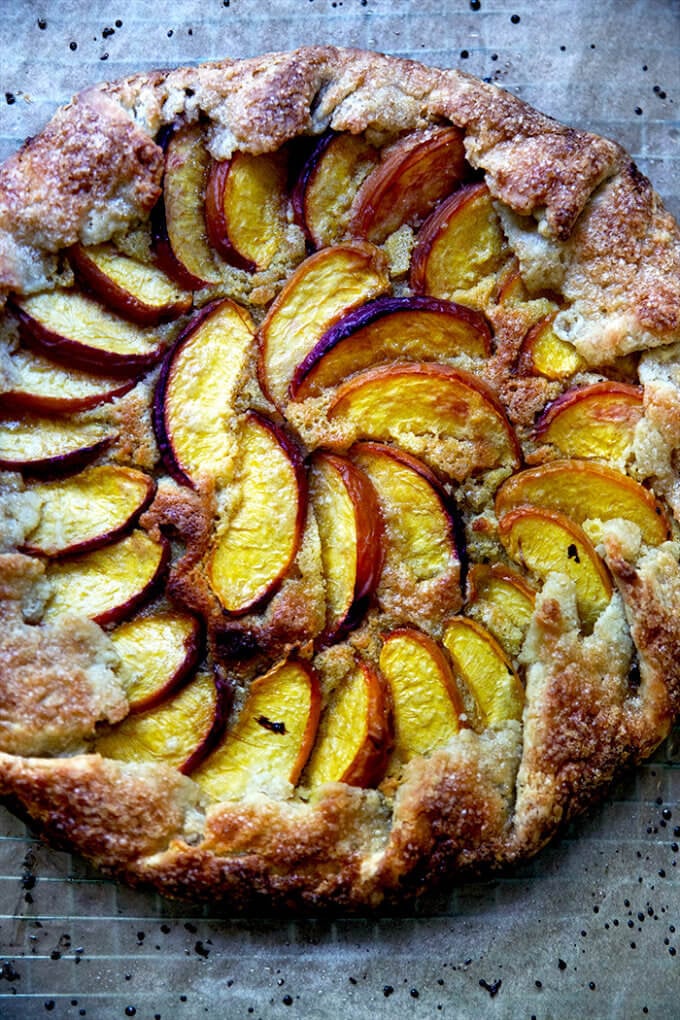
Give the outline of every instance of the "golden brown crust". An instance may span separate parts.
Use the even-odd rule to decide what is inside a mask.
[[[648,345],[651,331],[659,344],[680,335],[680,310],[675,282],[680,264],[680,235],[649,186],[614,143],[561,125],[494,86],[483,84],[457,71],[444,71],[371,53],[315,47],[293,53],[138,76],[88,92],[61,113],[27,149],[5,165],[0,181],[7,195],[0,209],[0,226],[7,232],[0,286],[35,285],[36,269],[28,265],[41,249],[52,252],[78,239],[93,241],[109,235],[125,220],[145,213],[157,195],[162,157],[147,135],[181,115],[207,118],[212,152],[223,159],[238,147],[255,152],[274,149],[288,138],[315,129],[390,131],[412,129],[445,118],[465,129],[468,159],[485,173],[490,190],[516,214],[537,219],[556,260],[567,262],[565,284],[572,299],[585,298],[589,309],[598,308],[598,336],[588,342],[600,361],[613,356],[608,321],[620,333],[614,344],[631,349]],[[597,267],[610,250],[612,233],[624,244],[618,256],[617,280],[634,279],[622,325],[621,287],[604,279]],[[84,190],[73,185],[91,163],[97,167],[95,181]],[[582,215],[592,194],[606,178],[615,178],[594,207]],[[107,225],[106,214],[112,198],[122,199],[119,222]],[[48,154],[63,148],[71,160],[67,168]],[[594,244],[597,249],[593,273],[585,270]],[[572,229],[581,215],[580,231],[572,238]],[[560,246],[570,237],[567,259]],[[632,211],[635,226],[626,221]],[[54,208],[64,211],[54,219]]]
[[[333,784],[309,802],[260,799],[214,806],[202,818],[194,784],[167,768],[125,766],[90,754],[52,760],[14,755],[62,753],[92,733],[98,721],[121,718],[125,701],[109,674],[100,688],[98,674],[110,665],[107,641],[93,624],[52,630],[27,623],[26,599],[38,599],[40,569],[18,556],[0,562],[0,623],[8,622],[0,641],[0,738],[0,793],[22,806],[48,833],[128,880],[150,882],[166,893],[225,900],[242,907],[260,899],[288,906],[369,906],[471,868],[500,865],[537,850],[564,820],[587,805],[623,766],[654,749],[680,710],[680,587],[675,546],[641,554],[635,540],[611,530],[603,546],[619,592],[588,636],[577,625],[573,590],[554,578],[543,589],[524,652],[527,686],[523,733],[515,722],[480,736],[467,729],[451,746],[407,765],[391,812],[383,795]],[[560,125],[502,91],[461,74],[363,52],[317,47],[286,54],[141,75],[85,92],[0,170],[0,292],[37,290],[57,278],[56,252],[72,243],[101,241],[146,216],[159,194],[163,155],[153,140],[161,127],[180,118],[205,121],[211,154],[223,159],[239,148],[256,153],[273,150],[294,136],[336,129],[384,137],[446,121],[464,129],[467,159],[483,172],[527,280],[559,288],[570,303],[555,324],[593,366],[623,354],[680,340],[680,234],[649,185],[616,144]],[[293,575],[260,619],[222,623],[222,614],[202,575],[215,508],[212,492],[186,493],[164,483],[141,524],[153,535],[165,533],[188,550],[175,567],[167,591],[209,619],[215,659],[247,661],[264,643],[272,655],[322,630],[323,585],[313,520]],[[528,431],[536,413],[560,389],[557,383],[512,374],[527,323],[521,310],[498,311],[498,347],[487,371],[514,424]],[[117,453],[149,469],[155,460],[145,390],[113,409],[123,434]],[[640,685],[628,682],[638,647]],[[31,681],[23,690],[12,681],[19,670]],[[660,396],[653,402],[663,424]]]
[[[0,286],[20,291],[26,286],[16,257],[19,250],[54,252],[80,239],[94,243],[108,238],[117,229],[146,214],[158,198],[162,166],[161,152],[151,139],[135,128],[118,106],[97,92],[87,94],[57,114],[41,134],[32,139],[13,157],[4,164],[0,173],[0,237],[9,241],[0,245]]]
[[[138,857],[154,854],[164,849],[172,837],[184,830],[187,817],[195,802],[195,793],[190,782],[174,770],[159,766],[124,766],[96,755],[84,755],[59,759],[19,758],[0,753],[0,796],[15,798],[32,818],[56,840],[70,846],[74,846],[106,868],[119,870],[131,865]]]

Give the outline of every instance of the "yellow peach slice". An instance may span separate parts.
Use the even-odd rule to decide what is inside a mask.
[[[205,132],[202,124],[189,124],[177,129],[170,127],[164,132],[165,162],[162,202],[155,207],[152,216],[152,228],[155,254],[160,267],[183,287],[193,289],[220,282],[220,268],[207,239],[204,209],[207,179],[211,161],[205,142]]]
[[[205,214],[208,237],[213,246],[227,262],[250,271],[267,269],[283,243],[286,229],[286,194],[287,162],[283,152],[255,155],[238,151],[228,161],[212,163],[207,182]]]
[[[127,762],[158,762],[188,772],[204,752],[206,754],[215,736],[216,725],[221,725],[218,694],[213,677],[207,674],[200,674],[178,693],[160,705],[138,714],[129,716],[109,733],[104,734],[97,739],[94,749],[103,756]]]
[[[241,463],[234,484],[238,490],[235,513],[230,518],[218,520],[214,544],[208,562],[208,575],[211,586],[225,610],[234,614],[242,614],[273,594],[295,556],[299,547],[306,515],[306,481],[299,453],[282,428],[255,412],[250,412],[242,424],[240,436]]]
[[[499,519],[499,537],[509,555],[518,563],[544,580],[550,573],[557,572],[568,575],[574,583],[580,616],[587,627],[592,627],[597,618],[609,603],[613,590],[611,578],[604,563],[583,530],[564,514],[538,507],[523,506],[509,512]]]
[[[0,467],[12,470],[20,470],[30,474],[59,474],[72,470],[92,460],[104,451],[117,436],[117,432],[102,423],[80,421],[76,419],[25,415],[19,418],[4,418],[0,420]]]
[[[416,362],[445,361],[461,353],[474,358],[486,357],[490,353],[491,332],[483,314],[464,306],[423,296],[399,297],[383,297],[364,305],[342,317],[321,338],[316,346],[296,369],[290,391],[292,398],[300,400],[319,393],[326,387],[337,385],[354,373],[381,363],[412,361]]]
[[[393,631],[385,638],[380,657],[380,668],[390,687],[394,708],[395,732],[395,752],[400,759],[406,761],[417,755],[426,754],[446,744],[460,730],[460,716],[463,712],[462,701],[449,663],[441,648],[428,635],[410,628],[402,628]]]
[[[376,168],[369,174],[356,195],[350,230],[356,236],[365,237],[378,245],[402,225],[416,223],[427,215],[435,205],[452,192],[461,182],[467,170],[462,133],[457,127],[442,127],[412,133],[389,148]]]
[[[557,460],[517,473],[503,483],[496,494],[495,506],[497,517],[520,505],[535,505],[560,511],[580,525],[588,520],[610,520],[620,518],[633,522],[640,528],[644,541],[654,546],[666,540],[670,534],[669,523],[663,510],[651,492],[631,478],[612,468],[595,462],[570,458],[565,460]]]
[[[473,287],[485,276],[498,270],[502,264],[504,236],[487,187],[484,183],[474,183],[461,188],[439,206],[425,222],[419,232],[411,263],[411,286],[415,292],[452,300],[457,292]]]
[[[138,377],[119,378],[77,369],[71,366],[61,364],[34,351],[30,351],[20,347],[7,356],[7,374],[2,383],[5,387],[0,393],[0,408],[27,412],[75,412],[89,409],[123,395],[135,385]]]
[[[521,575],[507,567],[499,565],[474,564],[468,572],[468,611],[488,628],[501,645],[508,655],[518,654],[533,614],[536,592]]]
[[[52,592],[43,619],[52,620],[63,614],[73,614],[88,617],[101,624],[115,621],[130,615],[151,592],[166,564],[169,552],[167,543],[154,541],[145,532],[137,530],[124,538],[102,548],[66,560],[53,562],[47,567],[46,575],[52,586]]]
[[[144,711],[160,703],[180,686],[196,665],[202,649],[202,628],[198,618],[178,611],[166,611],[138,617],[122,624],[109,635],[120,660],[116,672],[124,688],[131,713]]]
[[[154,398],[154,425],[160,450],[168,469],[178,481],[191,484],[211,477],[220,487],[231,481],[237,449],[237,440],[235,400],[242,374],[254,341],[254,330],[248,313],[233,301],[225,300],[208,306],[194,316],[162,367]]]
[[[444,632],[443,643],[450,655],[455,672],[471,692],[478,708],[483,727],[499,725],[508,720],[521,720],[524,700],[523,686],[501,646],[487,630],[474,620],[460,616],[449,620]]]
[[[277,406],[287,402],[289,388],[297,366],[315,346],[323,334],[341,315],[386,291],[389,285],[384,258],[377,248],[365,242],[355,242],[322,249],[304,261],[293,274],[271,307],[259,331],[260,349],[259,375],[261,386]]]
[[[235,725],[192,776],[207,796],[216,801],[238,799],[248,792],[258,792],[278,794],[296,784],[310,753],[318,725],[321,703],[320,685],[313,668],[301,661],[291,660],[277,666],[253,682]]]
[[[555,445],[564,456],[603,459],[615,461],[621,458],[633,441],[635,429],[643,414],[642,387],[614,381],[606,381],[583,387],[570,389],[548,406],[537,423],[535,430],[535,440]]]
[[[385,568],[377,592],[378,602],[385,611],[403,620],[415,618],[413,600],[423,613],[430,609],[433,614],[440,615],[443,607],[454,613],[460,606],[460,557],[457,512],[454,504],[435,476],[423,462],[396,448],[376,443],[360,443],[351,449],[352,458],[371,481],[377,493],[384,524]],[[414,599],[405,600],[406,590]]]
[[[37,346],[38,350],[57,360],[76,367],[89,370],[129,374],[149,367],[159,360],[163,352],[163,344],[158,332],[123,319],[89,296],[74,289],[63,288],[22,298],[14,303],[20,320],[22,335],[27,345]]]
[[[327,641],[334,639],[357,623],[365,612],[379,579],[383,560],[382,521],[375,491],[365,474],[344,458],[325,452],[314,455],[310,478],[310,495],[320,536],[323,568],[326,582],[326,627],[322,640]]]
[[[40,519],[38,525],[26,536],[26,551],[52,556],[85,551],[114,540],[130,528],[151,500],[155,487],[151,478],[142,472],[119,465],[109,464],[90,468],[70,478],[33,485],[30,490],[40,498]]]
[[[505,306],[512,307],[520,305],[528,299],[528,294],[522,277],[519,262],[514,257],[501,274],[496,294],[497,303]]]
[[[378,152],[367,141],[363,135],[354,135],[329,131],[319,141],[303,168],[292,195],[293,207],[296,221],[305,231],[313,246],[319,248],[337,242],[347,228],[352,202],[360,184],[377,162]]]
[[[189,310],[192,302],[192,295],[184,291],[159,268],[126,255],[109,243],[88,247],[78,244],[69,249],[69,259],[78,277],[102,302],[122,316],[142,326],[152,326],[175,319]]]
[[[555,312],[534,325],[525,336],[520,351],[518,366],[521,373],[542,375],[549,379],[557,380],[566,378],[585,368],[586,363],[573,345],[556,334],[553,325],[557,313]]]
[[[392,730],[389,698],[381,675],[365,662],[359,660],[351,672],[334,691],[321,717],[314,747],[303,777],[303,783],[312,788],[326,782],[343,782],[352,786],[372,787],[382,779],[392,747]]]
[[[410,453],[425,455],[423,442],[444,448],[449,473],[458,481],[476,472],[505,464],[518,467],[521,453],[516,437],[501,405],[492,390],[475,375],[451,367],[428,363],[381,366],[358,373],[338,388],[329,408],[328,417],[349,427],[355,439],[391,440]]]

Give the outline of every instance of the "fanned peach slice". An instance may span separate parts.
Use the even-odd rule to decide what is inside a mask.
[[[571,457],[598,458],[614,461],[621,458],[633,441],[635,429],[643,414],[642,387],[611,381],[606,381],[587,386],[568,390],[548,406],[538,420],[535,430],[535,438],[539,441],[555,445],[563,455]]]
[[[336,242],[347,227],[352,202],[361,182],[378,160],[378,151],[366,141],[365,136],[329,131],[321,137],[305,164],[296,183],[292,196],[293,208],[296,222],[304,229],[308,239],[316,249]]]
[[[22,471],[29,474],[56,475],[73,471],[99,456],[118,434],[108,426],[92,422],[87,423],[71,420],[27,415],[16,419],[4,418],[0,420],[0,468]]]
[[[498,518],[518,506],[533,505],[561,511],[579,525],[588,520],[608,520],[623,518],[634,523],[640,528],[644,541],[656,546],[670,537],[670,527],[666,514],[651,492],[631,478],[612,468],[595,462],[571,458],[549,462],[523,471],[506,480],[496,494],[495,507]]]
[[[212,163],[208,177],[206,192],[205,217],[208,238],[211,244],[228,263],[251,272],[267,268],[283,243],[287,225],[286,210],[287,161],[283,152],[254,155],[238,151],[228,161]]]
[[[157,706],[182,686],[199,662],[203,647],[203,626],[196,617],[177,611],[165,611],[135,618],[120,625],[109,635],[120,659],[116,672],[125,690],[131,713],[138,713]]]
[[[556,334],[553,325],[557,313],[553,313],[536,323],[528,332],[522,342],[518,365],[520,372],[527,374],[538,374],[554,380],[566,378],[585,368],[586,364],[573,345]]]
[[[329,407],[328,418],[349,427],[356,438],[391,440],[409,452],[426,456],[427,443],[441,448],[450,475],[459,481],[475,472],[506,464],[517,467],[521,461],[518,441],[499,401],[491,389],[475,375],[452,367],[429,363],[382,366],[357,373],[339,388]]]
[[[451,300],[457,291],[473,287],[485,276],[498,270],[502,262],[504,236],[487,187],[484,183],[474,183],[461,188],[436,209],[420,229],[411,262],[411,284],[413,291]]]
[[[52,562],[45,572],[52,585],[52,594],[48,602],[44,618],[50,621],[63,614],[73,614],[88,617],[100,624],[116,622],[130,615],[152,592],[167,564],[169,553],[167,541],[156,542],[143,531],[138,530],[107,546],[66,560]]]
[[[153,497],[155,485],[149,476],[140,471],[120,465],[108,464],[90,468],[70,478],[33,485],[31,491],[40,497],[41,511],[38,526],[27,535],[25,548],[29,553],[51,556],[84,552],[113,541],[129,530]]]
[[[165,151],[165,168],[162,198],[153,210],[151,220],[154,250],[159,267],[182,287],[192,290],[220,282],[221,278],[217,261],[208,242],[204,213],[206,186],[211,159],[205,145],[203,125],[193,124],[176,129],[171,127],[162,132],[159,141]]]
[[[316,345],[296,368],[290,389],[291,397],[300,400],[311,395],[316,395],[325,387],[339,384],[352,374],[377,364],[395,361],[424,362],[446,360],[460,353],[479,358],[489,356],[491,340],[491,331],[484,317],[473,309],[423,296],[397,298],[387,297],[379,298],[345,315],[322,336]]]
[[[290,385],[298,365],[316,345],[323,334],[342,315],[386,291],[389,285],[383,257],[377,249],[367,243],[358,242],[325,248],[306,259],[293,274],[273,304],[259,331],[260,347],[259,380],[268,396],[279,405],[285,403]]]
[[[154,398],[154,426],[160,451],[167,469],[182,484],[195,484],[202,477],[212,477],[220,483],[227,483],[231,477],[236,449],[236,436],[234,400],[254,335],[251,321],[246,311],[231,300],[225,300],[205,307],[193,317],[162,367]]]
[[[238,487],[234,513],[228,519],[217,521],[215,540],[208,563],[209,582],[224,609],[233,614],[241,614],[256,607],[273,594],[297,554],[306,518],[306,476],[299,451],[281,427],[255,412],[250,412],[242,424],[239,442],[241,454],[240,468],[234,484]]]
[[[377,493],[385,528],[385,565],[387,574],[396,576],[407,575],[409,588],[416,592],[421,584],[441,580],[454,598],[458,598],[462,555],[462,529],[458,524],[456,508],[435,476],[422,462],[397,448],[375,443],[358,443],[351,451],[352,458],[368,477]]]
[[[188,773],[208,754],[219,737],[224,726],[218,689],[212,676],[203,672],[180,691],[160,705],[139,714],[130,715],[110,732],[99,737],[93,749],[105,757],[130,762],[159,762]]]
[[[518,654],[533,614],[536,592],[521,575],[507,567],[500,565],[473,564],[468,573],[468,603],[470,612],[481,619],[509,655]]]
[[[115,374],[129,374],[149,368],[159,360],[163,352],[163,344],[157,333],[122,319],[93,299],[75,290],[60,289],[15,300],[14,306],[19,318],[23,338],[28,346],[37,347],[39,351],[70,366]]]
[[[326,586],[326,625],[322,641],[335,640],[359,621],[365,612],[379,580],[383,561],[382,520],[375,491],[365,474],[345,458],[325,452],[316,454],[311,461],[310,495],[320,535],[322,560]]]
[[[467,171],[462,132],[453,126],[413,132],[390,147],[379,164],[369,175],[356,195],[350,229],[353,234],[379,244],[402,225],[417,223],[430,213],[433,207],[460,185]]]
[[[567,575],[574,583],[579,614],[587,627],[591,627],[610,601],[613,589],[610,576],[605,565],[582,528],[560,512],[538,507],[523,506],[509,512],[500,518],[498,525],[500,539],[509,555],[518,563],[544,580],[550,573],[557,572]]]
[[[364,661],[358,660],[350,674],[342,680],[333,692],[322,714],[313,750],[303,777],[304,784],[312,788],[327,782],[342,782],[349,785],[368,788],[377,785],[383,777],[393,745],[393,733],[390,698],[381,674]]]
[[[156,267],[128,256],[109,244],[88,247],[78,244],[69,249],[69,258],[77,276],[104,304],[123,317],[142,326],[154,326],[177,318],[188,311],[192,303],[192,295],[182,290],[164,273]]]
[[[528,299],[528,294],[522,277],[519,262],[514,257],[509,264],[505,267],[500,275],[496,296],[497,303],[502,305],[511,307],[520,304]]]
[[[459,690],[446,655],[433,639],[418,630],[401,628],[391,632],[385,639],[380,657],[380,668],[390,687],[394,708],[395,734],[395,752],[400,759],[407,760],[417,755],[426,754],[446,744],[460,729],[460,717],[464,710]]]
[[[33,412],[74,412],[89,409],[123,395],[137,383],[137,376],[127,379],[98,375],[61,364],[32,351],[19,348],[10,355],[11,379],[8,389],[0,393],[0,408]]]
[[[251,791],[278,794],[296,784],[310,753],[318,726],[321,704],[321,689],[315,672],[309,664],[296,660],[290,660],[275,667],[266,674],[253,681],[236,723],[192,777],[210,798],[217,801],[236,799]]]
[[[524,697],[523,686],[501,646],[489,631],[473,620],[458,615],[449,621],[444,632],[443,643],[449,653],[456,674],[473,695],[483,727],[498,725],[508,720],[519,720],[522,716]]]

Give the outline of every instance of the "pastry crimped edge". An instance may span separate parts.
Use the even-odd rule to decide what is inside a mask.
[[[259,798],[204,807],[195,783],[163,765],[128,765],[89,754],[50,758],[0,754],[0,793],[58,845],[76,849],[108,873],[173,895],[223,901],[235,908],[266,904],[288,909],[376,907],[471,872],[503,866],[537,851],[565,821],[594,801],[622,769],[648,755],[664,739],[680,709],[680,575],[675,544],[644,550],[629,529],[610,526],[602,546],[617,592],[590,635],[579,634],[572,592],[553,579],[542,590],[524,650],[527,692],[523,731],[515,721],[481,734],[463,730],[448,747],[407,764],[391,813],[378,793],[330,783],[307,803]],[[163,159],[154,139],[160,127],[179,118],[204,120],[212,156],[226,159],[236,148],[257,154],[275,149],[292,137],[326,130],[389,133],[450,121],[464,130],[467,159],[485,178],[525,277],[561,290],[570,304],[559,326],[589,363],[602,364],[631,351],[647,351],[645,400],[656,422],[648,462],[659,471],[666,497],[674,508],[673,422],[680,419],[680,382],[674,373],[680,330],[680,234],[650,185],[618,144],[562,126],[499,89],[461,73],[360,51],[317,47],[259,58],[142,74],[84,91],[0,169],[0,293],[29,293],[51,286],[56,278],[56,252],[76,242],[97,243],[147,215],[159,196]],[[26,632],[20,603],[34,567],[11,550],[2,557],[0,616],[6,631]],[[93,719],[120,714],[119,692],[94,698]],[[80,669],[94,691],[98,656],[84,636],[93,658]],[[634,656],[638,659],[635,685],[628,681]]]

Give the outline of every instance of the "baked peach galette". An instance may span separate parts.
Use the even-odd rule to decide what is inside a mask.
[[[134,77],[82,93],[0,170],[0,284],[6,300],[1,339],[0,792],[56,844],[74,848],[111,873],[179,895],[246,904],[370,906],[478,868],[505,865],[535,851],[627,765],[649,754],[666,735],[680,707],[680,581],[676,518],[680,509],[680,239],[647,180],[615,143],[561,126],[496,88],[462,75],[368,53],[322,48]]]

